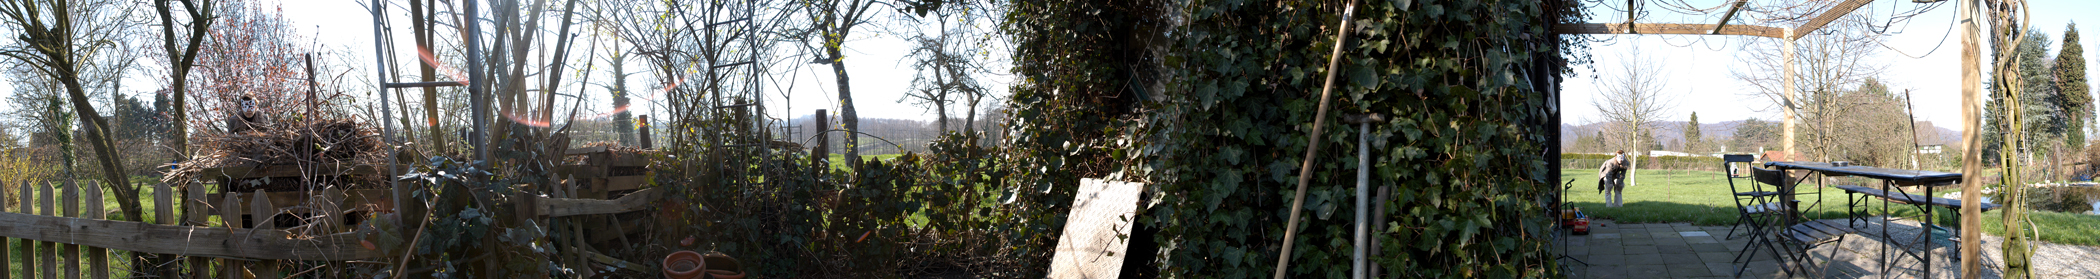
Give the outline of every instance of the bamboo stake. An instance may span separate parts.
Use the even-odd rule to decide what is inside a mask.
[[[1335,45],[1327,70],[1327,75],[1314,120],[1313,126],[1308,141],[1308,146],[1298,176],[1298,181],[1287,224],[1284,241],[1273,278],[1278,279],[1285,278],[1294,245],[1299,213],[1302,209],[1307,187],[1311,178],[1314,159],[1321,144],[1321,135],[1335,82],[1342,52],[1349,37],[1355,2],[1352,0],[1345,9],[1339,28]]]

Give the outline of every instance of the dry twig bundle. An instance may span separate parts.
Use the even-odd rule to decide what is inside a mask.
[[[163,178],[164,182],[185,181],[205,169],[233,167],[290,167],[304,169],[349,169],[359,166],[377,166],[384,163],[383,143],[375,130],[359,121],[344,119],[318,119],[261,124],[261,129],[236,133],[206,131],[193,138],[191,142],[200,146],[200,153],[196,158],[178,164],[173,172]],[[352,177],[347,181],[334,177],[301,177],[307,179],[267,179],[262,183],[234,183],[237,190],[295,191],[305,190],[300,180],[318,183],[335,184],[349,188],[365,188],[379,185],[380,177]],[[320,175],[310,173],[301,176]]]

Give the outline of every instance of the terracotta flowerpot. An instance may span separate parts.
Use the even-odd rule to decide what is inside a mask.
[[[672,279],[698,279],[702,277],[706,268],[704,257],[699,253],[691,251],[679,251],[666,256],[662,265],[662,269],[666,277]]]
[[[704,256],[706,271],[711,278],[718,279],[742,279],[746,277],[740,262],[732,257],[719,252],[710,252]]]

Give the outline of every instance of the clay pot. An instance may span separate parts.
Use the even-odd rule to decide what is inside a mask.
[[[662,264],[662,270],[666,277],[672,279],[698,279],[702,277],[706,268],[706,262],[701,254],[691,251],[679,251],[666,256]]]
[[[739,261],[725,254],[718,252],[710,252],[704,256],[704,260],[706,271],[711,278],[718,279],[741,279],[745,278],[745,274]]]

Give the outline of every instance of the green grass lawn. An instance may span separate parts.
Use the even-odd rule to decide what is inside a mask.
[[[1596,170],[1564,169],[1561,181],[1576,180],[1567,197],[1568,203],[1581,209],[1592,218],[1607,219],[1622,223],[1645,223],[1688,222],[1700,225],[1732,225],[1736,222],[1735,205],[1731,200],[1728,181],[1718,171],[1652,170],[1638,170],[1637,185],[1629,185],[1624,192],[1625,206],[1618,208],[1604,208],[1604,197],[1596,191]],[[2030,218],[2039,229],[2041,240],[2053,243],[2100,246],[2100,216],[2042,211],[2031,211]],[[1828,219],[1845,217],[1846,195],[1842,190],[1826,189],[1822,193],[1822,204],[1808,209],[1805,213],[1809,218]],[[2003,228],[2000,210],[1982,214],[1986,233],[2002,236]],[[1937,207],[1934,212],[1941,225],[1957,224],[1958,211]],[[1922,213],[1912,207],[1892,205],[1887,213],[1897,216],[1918,216]],[[1813,195],[1801,197],[1804,208],[1814,201]],[[1872,206],[1868,214],[1881,214],[1880,206]],[[1738,186],[1745,186],[1745,180],[1737,179]]]
[[[849,170],[847,163],[844,158],[845,154],[830,154],[829,161],[834,171],[840,171]],[[861,155],[861,158],[868,160],[886,160],[901,156],[901,152],[894,154],[868,155]]]

